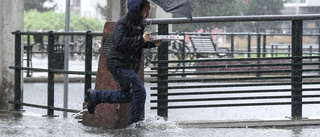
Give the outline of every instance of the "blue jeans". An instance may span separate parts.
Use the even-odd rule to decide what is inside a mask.
[[[131,110],[130,115],[129,124],[131,124],[135,122],[141,121],[144,109],[146,97],[146,92],[145,88],[143,84],[140,80],[136,72],[132,69],[124,69],[126,70],[122,70],[111,72],[111,75],[112,73],[114,79],[118,82],[120,86],[120,90],[93,90],[91,96],[93,101],[94,100],[98,102],[96,103],[130,103],[131,101]]]

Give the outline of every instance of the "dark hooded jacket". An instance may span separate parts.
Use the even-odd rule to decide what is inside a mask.
[[[140,67],[142,54],[143,52],[143,48],[147,48],[156,47],[153,42],[145,42],[142,36],[144,32],[146,25],[142,20],[141,13],[141,4],[142,0],[128,0],[128,13],[120,18],[117,22],[115,28],[114,26],[113,35],[111,41],[110,46],[107,57],[107,66],[109,71],[116,71],[124,69],[134,69],[137,73]]]

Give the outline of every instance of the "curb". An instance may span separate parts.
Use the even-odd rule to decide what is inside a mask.
[[[320,124],[320,119],[304,119],[302,120],[241,120],[235,121],[237,120],[231,121],[185,121],[177,122],[177,124],[184,128],[270,128],[285,127],[304,126],[319,126]]]

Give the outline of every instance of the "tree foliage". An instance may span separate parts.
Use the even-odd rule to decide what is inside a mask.
[[[106,20],[107,20],[107,7],[108,9],[107,5],[103,6],[101,6],[98,2],[97,7],[102,17]]]
[[[194,17],[214,16],[229,16],[240,15],[241,8],[241,4],[242,4],[241,0],[190,0],[191,3],[192,13]]]
[[[282,0],[270,0],[266,1],[262,0],[190,0],[192,8],[192,13],[193,17],[199,17],[222,16],[230,16],[253,15],[272,15],[281,14],[281,8],[282,10],[286,1]],[[222,27],[226,26],[229,31],[240,31],[244,29],[250,29],[258,27],[264,27],[264,25],[276,25],[274,24],[263,23],[255,24],[257,27],[253,27],[248,24],[249,23],[241,22],[230,23],[226,22],[220,23],[205,23],[177,25],[173,25],[173,31],[195,31],[201,28],[207,29],[208,31],[214,27]]]
[[[242,2],[239,0],[190,0],[191,4],[192,12],[192,16],[195,17],[199,17],[228,16],[236,16],[241,14]],[[201,28],[208,30],[212,29],[212,26],[216,27],[229,26],[233,23],[196,23],[198,24],[193,24],[173,25],[173,31],[195,31]]]
[[[247,4],[245,4],[244,9],[242,11],[243,14],[246,15],[276,15],[281,14],[280,10],[284,8],[284,2],[286,1],[280,0],[270,0],[266,1],[256,0],[249,0]]]
[[[261,0],[190,0],[191,4],[192,12],[193,17],[197,17],[230,16],[253,15],[276,15],[281,14],[281,9],[285,8],[284,7],[284,3],[288,0],[267,0],[269,1]],[[278,23],[255,23],[253,27],[249,22],[217,22],[213,23],[200,23],[194,24],[196,23],[186,24],[173,24],[173,31],[195,31],[201,28],[207,29],[208,31],[214,27],[219,27],[217,28],[226,27],[228,31],[239,31],[246,30],[250,31],[254,30],[259,27],[269,27],[276,26]],[[107,16],[107,6],[104,7],[100,6],[99,8],[102,14],[106,14],[104,15]],[[179,17],[181,16],[174,15],[174,17]]]
[[[38,30],[42,29],[49,30],[64,30],[65,26],[65,13],[56,13],[52,11],[44,12],[41,13],[36,11],[25,11],[24,20],[24,28],[27,30]],[[104,22],[98,19],[91,18],[87,18],[79,15],[80,14],[75,14],[71,13],[70,16],[70,30],[77,30],[77,31],[81,30],[85,31],[89,30],[94,31],[102,31],[103,29]]]
[[[58,5],[56,3],[54,6],[50,7],[44,7],[44,3],[47,2],[51,3],[54,1],[52,0],[24,0],[24,9],[25,11],[34,10],[41,12],[44,12],[52,10]]]
[[[281,14],[281,11],[284,7],[284,3],[288,0],[270,0],[266,2],[267,1],[255,0],[248,0],[248,3],[245,4],[243,9],[242,11],[243,15],[277,15]],[[254,31],[259,32],[269,28],[275,28],[279,27],[280,23],[281,22],[255,22],[254,25],[247,23],[242,23],[242,28],[249,31]]]

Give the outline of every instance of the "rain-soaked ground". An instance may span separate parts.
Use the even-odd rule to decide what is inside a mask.
[[[60,117],[42,117],[47,114],[47,110],[43,109],[28,107],[24,107],[25,112],[21,113],[14,113],[0,112],[0,137],[12,136],[16,137],[52,137],[50,136],[59,137],[63,136],[78,137],[97,136],[116,137],[120,136],[127,137],[198,137],[206,136],[225,137],[312,137],[320,136],[320,126],[299,126],[259,128],[206,128],[184,127],[179,124],[182,121],[223,121],[260,120],[288,120],[286,117],[291,115],[291,108],[289,105],[269,106],[232,107],[208,108],[170,109],[168,115],[168,120],[166,121],[158,117],[156,111],[149,108],[157,105],[149,103],[151,99],[155,99],[155,97],[150,97],[150,94],[156,92],[149,89],[157,85],[146,82],[145,84],[147,91],[147,96],[145,115],[145,120],[141,124],[142,128],[129,127],[124,129],[108,129],[84,126],[75,118],[79,114],[68,113],[68,118],[63,118],[63,113],[59,111],[53,112]],[[47,83],[24,83],[23,90],[24,90],[23,97],[25,103],[47,105]],[[84,83],[69,83],[69,87],[68,108],[77,110],[81,110],[84,97]],[[303,116],[312,119],[320,119],[320,104],[313,105],[303,105]],[[54,103],[55,107],[63,107],[63,83],[55,83]],[[83,60],[71,60],[69,70],[84,70],[84,64]],[[46,59],[41,59],[33,58],[33,67],[40,68],[47,68]],[[34,73],[32,77],[46,77],[47,73]],[[98,61],[94,59],[92,69],[96,72]],[[183,84],[187,85],[204,84],[202,83],[181,83],[172,85],[179,85]],[[320,88],[320,85],[310,85],[314,88]],[[252,88],[259,89],[263,87],[249,87],[253,90]],[[280,88],[289,88],[286,86],[280,86]],[[218,95],[213,96],[218,98]],[[94,82],[92,86],[94,89]],[[74,77],[72,74],[70,77]],[[273,88],[272,86],[267,88]]]
[[[169,110],[169,115],[168,122],[156,116],[156,111],[149,108],[156,105],[150,103],[150,99],[154,99],[150,95],[153,91],[149,90],[151,86],[155,86],[155,84],[145,83],[148,94],[146,105],[146,112],[145,121],[141,122],[142,128],[129,127],[124,129],[108,129],[84,126],[75,118],[78,114],[68,113],[68,118],[63,118],[62,112],[55,111],[55,114],[60,116],[54,118],[41,116],[46,114],[46,109],[41,109],[28,107],[24,107],[25,112],[22,114],[16,114],[0,113],[0,136],[23,136],[27,137],[34,136],[79,136],[103,136],[144,137],[155,136],[177,137],[210,136],[251,137],[277,136],[282,137],[307,137],[320,136],[320,126],[306,126],[284,127],[262,128],[185,128],[179,125],[179,121],[211,120],[216,121],[222,120],[226,121],[231,120],[258,119],[285,119],[285,116],[290,116],[290,106],[268,106],[246,107],[207,108],[195,109],[179,109]],[[24,102],[35,104],[46,105],[46,94],[47,83],[24,83]],[[69,83],[69,108],[79,110],[82,108],[84,83]],[[303,116],[310,118],[316,118],[320,117],[320,105],[304,105]],[[55,86],[55,107],[63,107],[63,83],[57,83]]]
[[[24,114],[24,116],[14,115],[10,115],[6,116],[2,115],[0,117],[1,120],[0,125],[0,135],[3,137],[11,136],[18,137],[60,137],[64,136],[75,137],[98,137],[102,136],[107,137],[314,137],[319,136],[320,131],[319,127],[292,127],[279,129],[273,128],[181,128],[174,124],[174,122],[166,122],[162,120],[157,120],[154,118],[148,118],[145,123],[147,126],[144,128],[134,128],[130,127],[123,129],[109,129],[89,127],[84,126],[72,118],[65,119],[61,118],[48,118],[30,114]]]

